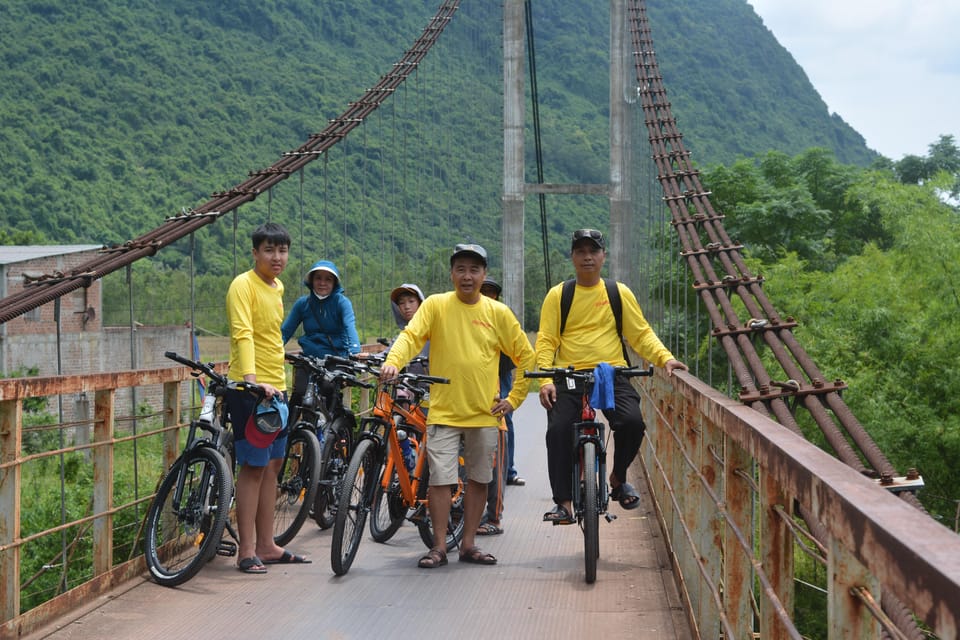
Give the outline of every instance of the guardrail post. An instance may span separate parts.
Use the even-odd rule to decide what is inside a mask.
[[[831,536],[829,541],[828,568],[828,638],[848,640],[870,640],[881,637],[880,624],[867,608],[862,601],[851,594],[851,589],[864,587],[874,596],[874,600],[880,602],[880,588],[878,582],[854,556],[838,543],[835,537]]]
[[[768,598],[760,598],[760,638],[772,640],[791,637],[789,631],[784,625],[778,614],[782,608],[791,619],[794,608],[794,575],[793,538],[790,530],[779,514],[775,506],[780,505],[784,513],[792,518],[793,512],[793,500],[783,494],[776,478],[765,470],[761,469],[759,486],[760,490],[759,510],[761,531],[760,536],[760,560],[774,592],[779,599],[779,603],[773,602]]]
[[[754,619],[751,592],[754,579],[751,552],[741,546],[734,532],[728,529],[724,536],[724,566],[723,595],[725,612],[736,638],[752,638]],[[727,437],[724,448],[724,501],[732,523],[743,535],[753,549],[755,490],[750,481],[753,477],[753,461],[748,452],[731,439]]]
[[[98,576],[111,570],[113,563],[113,523],[114,447],[112,442],[114,434],[114,405],[115,389],[96,391],[94,406],[94,443],[103,443],[93,449],[94,500],[93,511],[105,515],[95,518],[93,526],[93,553],[94,575]]]
[[[173,463],[179,454],[179,430],[173,428],[181,423],[180,391],[181,383],[177,381],[163,383],[163,423],[165,428],[163,438],[163,472],[165,473]]]
[[[717,608],[717,601],[722,599],[714,590],[722,584],[724,519],[718,511],[717,500],[722,500],[724,479],[722,465],[723,432],[718,426],[707,421],[690,401],[685,399],[681,417],[690,425],[691,433],[699,435],[699,445],[691,454],[698,471],[693,487],[699,494],[699,518],[694,518],[699,530],[698,551],[709,581],[702,581],[701,598],[699,613],[701,635],[705,638],[721,638],[720,613]]]
[[[0,503],[3,507],[0,517],[0,545],[12,545],[20,537],[20,502],[21,468],[17,461],[20,455],[22,441],[21,436],[22,407],[20,399],[0,401],[0,465]],[[0,553],[0,603],[3,621],[11,620],[20,614],[20,546],[11,546]]]

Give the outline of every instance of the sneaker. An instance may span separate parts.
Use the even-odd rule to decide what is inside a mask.
[[[516,475],[515,475],[507,479],[507,485],[524,486],[526,483],[525,479]]]

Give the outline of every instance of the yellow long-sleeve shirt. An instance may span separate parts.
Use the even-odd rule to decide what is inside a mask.
[[[602,362],[617,366],[626,366],[614,317],[603,280],[591,287],[577,285],[562,337],[560,333],[560,306],[562,283],[550,289],[545,297],[541,310],[539,331],[536,343],[536,360],[538,368],[573,366],[576,370],[590,370]],[[617,283],[622,303],[622,332],[629,345],[642,357],[659,368],[674,356],[662,343],[645,319],[634,295],[626,285]]]
[[[284,347],[280,327],[284,318],[283,301],[283,283],[275,279],[276,287],[269,286],[254,272],[254,269],[237,276],[230,285],[226,300],[226,308],[230,331],[230,356],[228,377],[233,380],[242,380],[245,375],[256,374],[256,382],[269,384],[281,390],[286,386],[284,367]]]
[[[499,361],[501,351],[512,359],[519,369],[508,397],[511,406],[517,409],[527,395],[529,381],[522,376],[522,371],[531,369],[534,362],[534,352],[527,337],[510,309],[501,303],[483,296],[476,304],[466,304],[458,299],[454,291],[428,297],[392,346],[385,363],[400,368],[421,351],[426,341],[430,341],[430,374],[451,379],[449,384],[431,385],[428,423],[462,427],[485,427],[498,425],[498,418],[490,414],[495,399],[499,394]]]

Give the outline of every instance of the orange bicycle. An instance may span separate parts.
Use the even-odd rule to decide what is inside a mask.
[[[348,572],[356,556],[366,521],[379,493],[390,519],[389,527],[396,523],[395,532],[405,518],[415,523],[425,546],[433,548],[433,529],[427,510],[428,465],[426,455],[417,455],[411,472],[405,463],[400,435],[404,435],[416,452],[423,452],[426,442],[426,421],[420,405],[425,395],[424,384],[449,384],[448,378],[402,372],[397,379],[380,385],[373,414],[361,420],[361,432],[345,475],[334,527],[331,548],[331,566],[337,576]],[[459,486],[451,495],[452,506],[450,518],[447,524],[446,548],[451,549],[458,545],[463,533],[463,487]],[[397,393],[402,390],[409,396],[398,400]]]

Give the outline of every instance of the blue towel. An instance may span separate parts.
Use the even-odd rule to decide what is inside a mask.
[[[601,363],[594,369],[594,385],[590,399],[591,406],[595,409],[602,410],[615,409],[614,383],[614,377],[615,375],[613,367],[607,363]]]

